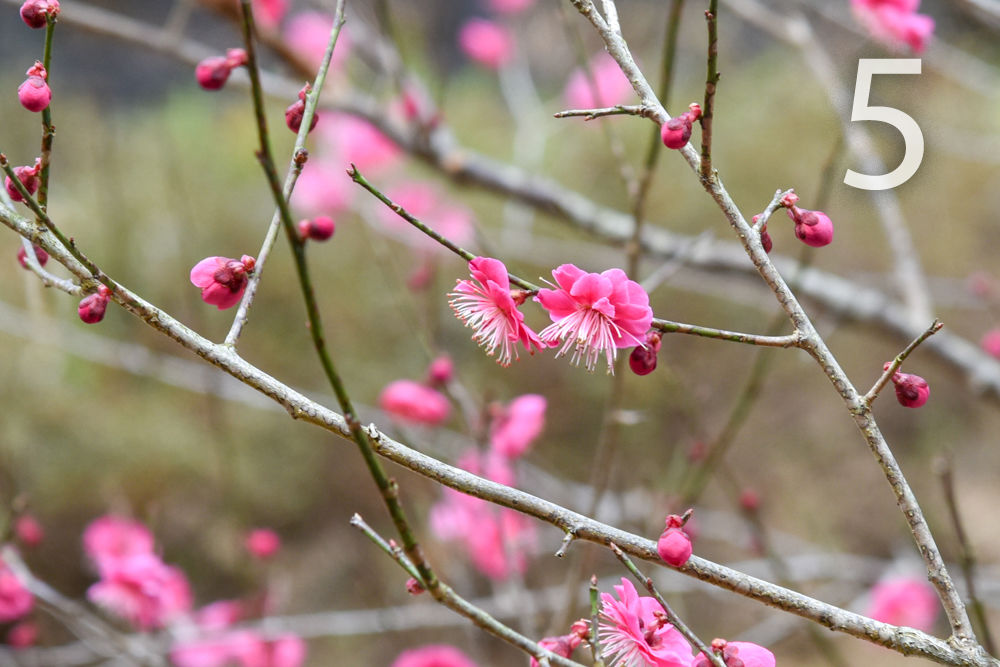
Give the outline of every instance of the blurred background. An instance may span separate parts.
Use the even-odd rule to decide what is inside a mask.
[[[595,31],[567,5],[541,1],[518,12],[501,12],[486,2],[352,3],[311,152],[316,174],[292,200],[297,217],[330,214],[338,226],[333,240],[308,247],[331,351],[363,418],[449,463],[482,440],[486,405],[532,392],[548,398],[545,430],[516,468],[519,488],[588,511],[596,469],[607,474],[607,493],[596,517],[655,540],[666,514],[695,507],[695,553],[857,611],[865,611],[870,587],[885,576],[922,572],[888,486],[836,393],[811,359],[797,350],[770,350],[667,334],[653,375],[589,373],[551,354],[527,356],[505,369],[486,356],[448,309],[446,294],[468,272],[462,259],[423,246],[415,230],[398,227],[342,171],[353,158],[379,189],[403,194],[431,226],[452,221],[473,252],[502,258],[513,272],[536,282],[564,262],[593,271],[626,266],[626,250],[516,197],[448,178],[449,164],[417,157],[332,108],[363,109],[390,134],[413,140],[447,131],[455,157],[479,154],[542,176],[551,192],[574,192],[630,220],[632,204],[621,166],[641,171],[656,127],[639,118],[559,119],[575,69],[602,51]],[[288,416],[113,305],[99,326],[78,321],[75,299],[45,288],[14,260],[21,241],[10,232],[0,240],[0,390],[0,507],[34,515],[46,529],[43,543],[22,555],[35,575],[69,598],[82,599],[96,576],[81,554],[80,533],[95,517],[112,512],[141,519],[154,532],[161,555],[188,575],[197,604],[269,593],[270,614],[309,641],[309,664],[389,665],[403,649],[430,643],[454,643],[481,665],[523,665],[528,658],[426,598],[406,594],[404,573],[347,523],[356,511],[387,537],[393,528],[353,446]],[[210,339],[223,340],[234,313],[203,304],[187,273],[203,256],[256,254],[274,209],[260,167],[245,73],[237,71],[223,91],[203,91],[194,80],[192,61],[240,44],[232,6],[174,2],[65,2],[58,27],[50,79],[56,128],[49,213],[107,273]],[[845,169],[862,170],[840,137],[848,109],[830,105],[830,80],[852,97],[858,58],[912,56],[871,39],[844,3],[722,3],[713,162],[746,216],[762,211],[776,189],[794,187],[804,208],[823,208],[837,226],[832,245],[805,253],[781,211],[769,225],[775,256],[790,257],[898,300],[893,255],[878,217],[886,199],[842,184]],[[1000,206],[999,18],[980,2],[926,2],[919,9],[937,22],[918,76],[876,76],[871,102],[902,109],[920,124],[927,146],[918,174],[893,192],[925,274],[935,316],[973,345],[1000,323],[996,212]],[[1000,620],[1000,548],[994,510],[1000,499],[997,401],[972,382],[970,369],[999,372],[985,351],[959,366],[921,347],[903,368],[928,379],[931,400],[919,411],[902,408],[887,389],[874,413],[912,484],[949,564],[962,556],[939,472],[952,469],[960,514],[981,568],[980,590],[994,625]],[[539,523],[524,573],[492,580],[478,572],[460,543],[437,539],[426,523],[441,488],[389,463],[432,563],[457,590],[532,637],[566,632],[570,621],[587,613],[584,581],[596,572],[605,591],[625,572],[605,549],[578,543],[559,560],[560,531]],[[903,665],[902,657],[646,563],[676,608],[700,636],[750,640],[767,645],[784,665]],[[752,270],[701,261],[694,250],[668,258],[646,255],[633,278],[648,285],[657,317],[753,333],[790,331],[773,297]],[[332,407],[310,340],[286,242],[279,240],[239,347],[244,359]],[[728,224],[677,153],[661,147],[645,208],[647,224],[710,247],[734,240]],[[41,52],[43,32],[26,29],[10,1],[0,3],[0,149],[16,164],[30,164],[38,151],[38,122],[12,94]],[[848,375],[863,392],[910,339],[869,317],[847,317],[820,298],[804,303]],[[274,74],[269,122],[280,172],[295,138],[280,121],[314,55],[289,27],[303,12],[332,12],[332,4],[292,1],[280,20],[264,26],[263,66]],[[451,394],[475,406],[436,429],[395,423],[376,408],[380,391],[395,379],[423,380],[431,359],[449,354],[457,371]],[[684,2],[667,109],[676,114],[705,94],[705,2]],[[669,3],[634,1],[619,5],[623,33],[649,80],[657,86]],[[461,48],[460,32],[476,16],[503,28],[511,41],[497,68]],[[800,48],[784,40],[771,16],[808,21],[811,50],[828,64],[825,81]],[[284,548],[264,566],[249,559],[242,546],[245,533],[262,525],[278,532]],[[872,145],[888,166],[899,163],[903,146],[895,129],[871,123]],[[75,638],[49,615],[36,611],[40,646],[72,645]],[[111,14],[175,33],[167,45],[151,42]],[[728,442],[723,463],[702,479],[699,466],[721,438]],[[413,115],[401,101],[403,81],[421,82]],[[546,325],[545,313],[529,302],[522,310],[536,331]],[[56,659],[26,652],[1,654],[27,665]]]

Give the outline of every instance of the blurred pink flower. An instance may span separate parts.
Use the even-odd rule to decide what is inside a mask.
[[[246,537],[245,546],[248,552],[256,558],[263,560],[268,559],[275,555],[279,550],[281,546],[281,542],[280,538],[275,531],[265,528],[260,528],[250,531]]]
[[[614,587],[619,599],[607,593],[601,593],[601,622],[597,631],[606,656],[612,660],[609,664],[624,665],[641,665],[655,667],[690,667],[693,659],[691,648],[686,639],[667,620],[660,606],[653,597],[640,597],[629,579],[622,578],[622,584]]]
[[[379,398],[379,406],[394,418],[402,421],[433,426],[438,425],[447,420],[450,414],[450,404],[445,396],[433,389],[414,381],[402,379],[393,382],[384,388]]]
[[[515,14],[530,8],[535,4],[535,0],[488,0],[489,9],[496,13],[505,14]]]
[[[430,529],[441,540],[460,540],[478,572],[492,579],[503,580],[515,572],[523,573],[527,569],[528,557],[535,549],[535,525],[526,517],[512,510],[498,509],[486,501],[444,487],[442,499],[431,508],[429,518]],[[456,465],[468,471],[502,484],[510,485],[514,483],[513,471],[502,457],[486,454],[482,461],[478,452],[471,450],[460,457]]]
[[[450,382],[454,377],[454,364],[450,357],[446,355],[440,355],[433,360],[428,369],[428,384],[432,386],[443,386]]]
[[[269,641],[252,631],[238,631],[216,637],[180,642],[171,649],[170,656],[172,663],[178,667],[221,667],[235,665],[242,667],[298,667],[304,663],[307,649],[305,642],[299,636],[288,634]]]
[[[463,653],[455,647],[447,645],[429,645],[405,651],[399,655],[390,667],[477,667],[477,665]]]
[[[7,632],[6,643],[15,649],[20,649],[32,646],[37,642],[39,631],[38,625],[33,620],[26,620],[20,622],[15,625]]]
[[[0,623],[5,623],[19,619],[29,613],[33,607],[33,596],[16,575],[0,560]]]
[[[44,540],[44,530],[42,526],[35,517],[29,514],[23,514],[17,518],[14,527],[15,533],[19,541],[28,547],[36,547]]]
[[[517,308],[524,298],[523,293],[519,296],[511,292],[508,274],[505,266],[500,260],[484,257],[476,257],[468,263],[473,280],[459,280],[453,292],[449,293],[449,304],[459,319],[474,330],[472,338],[491,356],[499,349],[498,363],[505,367],[518,358],[517,343],[521,343],[530,354],[545,348],[538,335],[524,323],[524,316]]]
[[[532,443],[540,434],[544,427],[547,402],[544,396],[533,394],[528,394],[516,398],[495,417],[491,426],[490,439],[490,449],[509,459],[517,458],[524,454]]]
[[[913,577],[900,577],[885,580],[875,584],[871,591],[871,600],[865,614],[876,620],[896,625],[906,626],[927,632],[933,628],[939,611],[939,602],[934,590],[927,581]]]
[[[605,52],[601,52],[590,61],[590,71],[597,89],[596,100],[590,78],[582,68],[575,69],[570,76],[564,94],[564,100],[567,108],[582,109],[609,107],[626,103],[634,94],[633,88],[615,60]]]
[[[190,271],[190,282],[201,289],[201,297],[206,303],[217,306],[219,310],[230,308],[239,302],[247,285],[248,277],[255,265],[255,258],[244,254],[239,260],[218,256],[208,257],[198,262]]]
[[[146,630],[163,627],[177,616],[190,611],[192,599],[187,579],[179,569],[164,564],[159,557],[151,553],[137,553],[110,562],[102,568],[102,579],[88,589],[87,596],[94,603],[125,619],[141,630]]]
[[[467,246],[473,239],[474,226],[472,214],[465,208],[443,203],[440,194],[429,184],[417,181],[409,181],[385,191],[387,197],[418,219],[455,244],[461,246]],[[444,254],[450,252],[438,243],[414,227],[387,207],[380,204],[376,210],[376,216],[380,224],[379,232],[408,245],[424,254]]]
[[[288,0],[253,0],[252,7],[255,23],[264,29],[270,31],[277,28],[288,9]]]
[[[563,264],[552,272],[559,289],[540,289],[535,299],[547,310],[553,323],[539,333],[540,340],[549,344],[563,342],[557,356],[563,355],[573,348],[572,362],[577,365],[582,359],[588,370],[593,370],[599,357],[604,354],[610,372],[618,349],[642,344],[652,321],[652,314],[647,293],[639,284],[629,279],[621,269],[610,269],[600,274],[586,272],[571,264]]]
[[[985,333],[980,342],[981,348],[988,354],[996,358],[1000,359],[1000,328],[995,328]]]
[[[875,39],[892,48],[900,49],[905,45],[917,53],[922,53],[934,30],[935,24],[934,19],[930,16],[916,13],[921,0],[851,0],[852,9],[857,20]]]
[[[102,573],[106,566],[127,557],[140,554],[152,554],[154,543],[153,535],[144,525],[133,519],[111,515],[105,515],[91,522],[86,528],[83,534],[83,547],[85,552],[94,562]]]
[[[390,139],[369,121],[346,114],[327,114],[318,132],[325,148],[329,150],[329,159],[341,163],[343,172],[352,162],[362,172],[368,175],[376,174],[398,163],[402,155],[401,149]],[[341,173],[341,177],[349,183],[350,179]]]
[[[472,60],[492,69],[498,69],[510,60],[513,54],[514,46],[513,37],[507,29],[499,24],[482,18],[471,18],[460,29],[458,39],[461,50]]]
[[[349,207],[356,189],[346,175],[345,169],[340,163],[324,157],[317,157],[309,160],[303,169],[292,196],[292,202],[295,208],[301,211],[307,216],[330,215]]]
[[[318,69],[322,61],[330,36],[333,25],[333,19],[331,15],[310,11],[295,14],[286,24],[283,31],[283,38],[290,49],[304,59],[313,67]],[[335,71],[342,69],[351,49],[350,39],[346,28],[341,30],[331,61],[330,70]]]
[[[195,621],[200,628],[206,631],[217,631],[224,630],[242,619],[244,614],[243,604],[238,600],[218,600],[202,607],[195,614]]]

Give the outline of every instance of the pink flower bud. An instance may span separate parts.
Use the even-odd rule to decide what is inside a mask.
[[[44,540],[44,530],[41,524],[32,515],[25,514],[18,517],[13,528],[19,541],[27,547],[32,548],[37,546]]]
[[[26,620],[18,623],[9,630],[6,637],[6,643],[14,649],[23,649],[34,645],[37,641],[39,632],[37,624],[31,620]]]
[[[788,208],[795,206],[799,200],[798,195],[794,191],[790,191],[783,196],[780,200],[781,206]]]
[[[279,550],[281,546],[281,541],[279,537],[273,530],[261,528],[252,530],[246,537],[245,544],[247,551],[256,558],[263,560],[267,559],[275,555]]]
[[[406,589],[409,594],[414,596],[422,594],[425,590],[422,584],[414,578],[410,577],[405,583]]]
[[[497,23],[481,18],[472,18],[463,24],[459,31],[458,40],[461,50],[471,59],[491,69],[498,69],[511,60],[515,48],[513,36],[508,29]]]
[[[833,224],[829,217],[823,212],[807,210],[793,206],[785,210],[795,223],[795,235],[807,245],[814,247],[821,247],[831,243],[833,236]]]
[[[40,179],[37,177],[40,170],[40,160],[36,160],[35,166],[20,166],[13,169],[15,174],[30,195],[34,195],[40,184]],[[14,185],[9,176],[5,177],[5,188],[12,201],[19,202],[24,200],[17,188]]]
[[[25,24],[34,29],[38,29],[46,27],[47,23],[47,19],[50,15],[54,18],[59,15],[60,8],[58,0],[26,0],[22,5],[20,9],[20,15]]]
[[[677,515],[669,515],[666,519],[666,528],[659,538],[657,544],[657,550],[661,558],[670,565],[677,567],[684,565],[688,560],[692,553],[691,539],[683,529],[684,519]]]
[[[898,402],[905,407],[914,408],[919,408],[927,402],[930,393],[928,384],[922,377],[915,375],[905,373],[897,372],[892,377]]]
[[[316,218],[303,220],[298,223],[298,228],[300,236],[303,240],[308,238],[317,241],[323,241],[327,240],[333,236],[335,229],[335,224],[332,218],[325,216],[317,216]]]
[[[202,60],[196,67],[195,72],[196,80],[201,87],[206,90],[217,90],[222,88],[226,83],[233,68],[228,59],[222,56],[215,56]]]
[[[454,365],[451,359],[447,355],[442,355],[433,360],[428,370],[428,383],[432,386],[439,386],[447,384],[454,376]]]
[[[248,61],[248,57],[246,51],[241,48],[234,48],[232,49],[228,49],[226,53],[226,61],[231,70],[241,66],[247,65]]]
[[[44,267],[49,258],[48,252],[37,246],[32,246],[33,248],[36,259],[39,265]],[[17,259],[22,268],[28,269],[27,258],[27,252],[22,244],[17,253]]]
[[[78,309],[79,316],[82,321],[89,324],[93,324],[98,323],[103,320],[111,293],[109,288],[103,284],[98,287],[98,291],[85,297],[79,304]]]
[[[680,116],[672,118],[661,126],[661,138],[665,146],[672,149],[680,149],[686,145],[691,135],[692,129],[692,123],[687,114],[683,114]]]
[[[305,112],[305,102],[301,99],[286,107],[285,114],[286,124],[289,129],[296,133],[299,131]],[[315,128],[319,118],[319,113],[314,113],[310,123],[310,132]]]
[[[693,101],[689,106],[689,110],[686,114],[690,119],[693,122],[701,118],[702,114],[702,109],[699,103]]]
[[[758,510],[760,505],[760,496],[754,489],[747,487],[741,493],[739,499],[740,504],[743,509],[750,512],[754,512]]]
[[[657,367],[657,359],[661,344],[661,334],[656,331],[651,331],[646,333],[645,342],[645,347],[635,347],[629,357],[629,365],[631,370],[636,374],[642,376],[651,373]]]
[[[18,87],[18,98],[23,107],[32,112],[39,112],[47,108],[51,100],[51,90],[46,82],[47,74],[40,62],[36,62],[34,66],[27,71],[28,78]]]
[[[766,253],[770,253],[773,247],[773,242],[772,238],[766,229],[766,224],[760,231],[760,238],[762,246]]]

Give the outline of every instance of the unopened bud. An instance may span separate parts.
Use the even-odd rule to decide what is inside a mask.
[[[18,88],[18,98],[24,108],[33,112],[39,112],[48,107],[52,96],[51,90],[46,82],[47,73],[39,61],[26,72],[28,77]]]
[[[58,0],[26,0],[22,5],[20,9],[20,15],[25,24],[34,29],[46,28],[48,16],[56,17],[59,13],[60,7]]]
[[[34,251],[35,257],[40,267],[43,266],[47,263],[49,256],[47,252],[38,246],[32,246]],[[27,258],[27,252],[22,244],[17,253],[17,259],[22,268],[28,269]]]
[[[78,312],[80,319],[84,322],[90,324],[94,324],[103,320],[110,296],[110,291],[108,287],[102,284],[99,287],[97,292],[87,296],[79,303]]]
[[[425,589],[421,583],[412,577],[407,580],[405,584],[407,592],[411,595],[418,595],[424,593]]]
[[[645,345],[634,348],[629,358],[629,365],[631,370],[636,374],[642,376],[651,373],[656,368],[658,355],[661,345],[661,334],[656,331],[651,331],[646,334]]]
[[[40,160],[36,160],[35,166],[23,166],[15,167],[13,170],[18,179],[27,191],[29,195],[34,195],[40,184],[40,180],[38,177],[40,170]],[[12,201],[19,202],[24,201],[22,196],[8,175],[4,180],[6,190]]]
[[[316,218],[303,220],[298,223],[298,230],[301,238],[304,240],[308,238],[317,241],[325,241],[332,237],[335,231],[335,224],[333,219],[327,216],[317,216]]]

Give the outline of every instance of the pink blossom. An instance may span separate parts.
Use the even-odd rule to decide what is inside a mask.
[[[428,384],[432,386],[444,386],[454,378],[454,364],[450,357],[446,355],[442,355],[435,358],[430,365],[428,369]]]
[[[157,555],[149,553],[137,553],[107,563],[102,569],[102,579],[88,589],[87,596],[94,603],[125,619],[141,630],[146,630],[163,627],[174,618],[190,610],[192,599],[186,576],[178,569],[164,564]]]
[[[524,315],[517,309],[524,298],[523,293],[512,293],[506,268],[500,260],[478,256],[469,263],[472,280],[459,280],[454,291],[449,294],[449,303],[458,318],[474,330],[473,340],[483,347],[491,357],[499,349],[498,363],[505,367],[518,358],[516,345],[519,341],[530,354],[544,348],[540,337],[524,323]]]
[[[564,94],[566,108],[583,109],[609,107],[626,103],[634,93],[630,83],[615,60],[607,52],[602,52],[593,58],[589,64],[590,76],[582,68],[577,68],[570,76]],[[591,77],[597,89],[597,95],[595,99]]]
[[[311,219],[305,219],[300,221],[297,226],[301,240],[310,239],[317,241],[325,241],[332,237],[336,228],[334,220],[328,216],[317,216]]]
[[[83,322],[90,324],[94,324],[103,320],[110,299],[111,293],[110,289],[105,285],[101,284],[98,288],[97,292],[85,296],[78,304],[78,315]]]
[[[906,626],[929,632],[933,627],[939,612],[939,602],[933,589],[927,581],[910,577],[900,577],[884,580],[874,585],[871,591],[871,600],[865,615],[877,620],[895,625]]]
[[[218,636],[177,643],[172,649],[170,655],[172,663],[178,667],[228,667],[235,664],[244,667],[298,667],[304,663],[307,649],[305,642],[297,635],[285,634],[269,642],[253,631],[238,631]]]
[[[651,597],[640,597],[630,581],[623,577],[621,585],[615,587],[619,600],[607,593],[601,593],[601,621],[598,632],[605,655],[611,659],[609,664],[622,665],[642,665],[656,667],[689,667],[692,661],[692,654],[690,646],[684,637],[667,621],[660,605]]]
[[[26,620],[18,623],[9,629],[6,638],[6,643],[15,649],[20,649],[27,648],[34,645],[37,641],[39,633],[38,625],[33,620]]]
[[[379,406],[393,417],[402,421],[433,426],[438,425],[447,420],[450,414],[450,404],[445,396],[431,388],[413,381],[404,379],[392,382],[384,388],[379,398]]]
[[[281,546],[281,541],[277,533],[272,530],[264,528],[259,528],[251,531],[247,536],[245,542],[245,546],[248,552],[256,558],[263,560],[269,559],[277,553]]]
[[[248,274],[252,272],[255,264],[255,259],[244,254],[240,260],[217,256],[209,257],[202,260],[193,267],[190,273],[190,282],[202,290],[201,299],[207,303],[217,306],[219,310],[230,308],[240,301],[248,281]]]
[[[24,187],[29,195],[34,195],[40,184],[40,180],[38,176],[41,169],[40,158],[38,158],[33,166],[18,166],[13,169],[15,175]],[[17,202],[24,201],[23,197],[9,176],[5,176],[4,184],[6,190],[12,201]]]
[[[467,246],[473,239],[474,226],[472,214],[464,208],[442,203],[440,195],[433,187],[423,182],[410,181],[387,191],[387,196],[413,216],[431,227],[442,236],[459,246]],[[387,207],[379,206],[375,215],[381,224],[381,231],[392,238],[409,245],[422,254],[442,253],[447,252],[440,244],[415,228]]]
[[[545,397],[535,394],[529,394],[515,398],[506,408],[502,408],[499,414],[495,416],[491,426],[490,437],[490,449],[509,459],[517,458],[524,454],[532,443],[540,434],[544,427],[547,402]]]
[[[195,613],[195,621],[200,628],[207,631],[220,631],[229,627],[242,619],[244,615],[243,604],[238,600],[219,600],[206,605]]]
[[[904,44],[917,53],[923,52],[935,28],[934,19],[927,15],[916,13],[921,0],[851,0],[852,9],[857,20],[870,34],[873,38],[894,49],[902,49]]]
[[[489,9],[496,13],[505,14],[514,14],[519,13],[531,7],[535,4],[535,0],[488,0]]]
[[[665,146],[672,149],[680,149],[687,145],[692,132],[693,122],[700,118],[702,111],[698,103],[691,103],[688,111],[683,113],[676,117],[671,118],[661,126],[661,139]]]
[[[807,245],[814,247],[822,247],[832,242],[834,230],[832,221],[826,214],[820,211],[813,211],[799,208],[793,205],[785,210],[795,224],[794,230],[797,238]]]
[[[152,554],[154,543],[153,536],[145,526],[137,521],[112,515],[106,515],[95,520],[88,525],[83,534],[83,546],[86,553],[102,571],[111,563],[130,556],[142,554]]]
[[[661,347],[661,343],[662,335],[657,331],[651,331],[646,334],[644,346],[639,346],[635,347],[630,355],[629,360],[630,369],[637,375],[643,376],[653,372],[657,366],[658,354]]]
[[[398,163],[402,155],[401,148],[367,120],[346,114],[330,114],[329,123],[325,120],[319,135],[325,146],[342,165],[354,164],[364,174],[378,174]]]
[[[996,358],[1000,359],[1000,328],[994,328],[986,333],[981,339],[980,344],[981,348],[988,354]]]
[[[574,650],[582,641],[578,635],[574,634],[550,637],[545,637],[538,642],[539,646],[561,657],[569,658]],[[531,657],[529,667],[539,667],[539,663],[535,657]]]
[[[721,650],[721,654],[727,667],[731,665],[737,665],[741,667],[775,667],[776,661],[773,653],[764,647],[748,642],[728,642],[716,639],[712,643],[712,647],[717,650]],[[693,662],[692,667],[712,667],[712,664],[705,655],[699,653]]]
[[[28,547],[36,547],[44,540],[44,530],[41,524],[34,516],[27,514],[23,514],[16,519],[14,526],[14,530],[18,540]]]
[[[270,31],[277,28],[288,9],[288,0],[253,0],[252,7],[255,23],[264,29]]]
[[[17,620],[28,614],[33,609],[33,596],[17,576],[4,563],[0,562],[0,623],[5,623]]]
[[[499,24],[482,18],[471,18],[460,29],[458,39],[460,48],[470,59],[491,69],[498,69],[510,60],[513,54],[514,46],[514,40],[508,30]]]
[[[222,56],[212,56],[201,61],[196,65],[195,72],[196,80],[200,87],[206,90],[219,90],[225,85],[231,73],[232,68],[226,58]]]
[[[928,400],[930,391],[928,383],[922,377],[908,373],[896,372],[891,379],[894,385],[897,399],[899,403],[905,407],[914,408],[918,408],[924,405]]]
[[[462,652],[453,646],[445,645],[429,645],[405,651],[399,655],[391,665],[391,667],[478,667],[475,663]]]
[[[294,206],[309,216],[318,215],[327,215],[348,208],[356,191],[340,164],[325,158],[311,158],[306,164],[297,182],[292,198]]]
[[[593,370],[600,356],[604,354],[610,372],[618,349],[642,344],[652,321],[652,314],[647,293],[639,284],[627,278],[621,269],[611,269],[599,274],[586,272],[571,264],[563,264],[552,272],[559,289],[541,289],[535,298],[548,312],[553,323],[538,333],[543,342],[553,345],[561,341],[562,345],[557,356],[563,355],[573,348],[572,362],[576,364],[583,360],[588,370]]]
[[[48,252],[38,246],[33,245],[32,248],[36,259],[39,266],[44,267],[49,258]],[[22,268],[27,269],[29,268],[27,261],[27,252],[22,244],[17,251],[17,259]]]
[[[333,25],[332,15],[311,11],[295,14],[286,24],[283,31],[283,38],[288,47],[315,69],[319,68],[326,51]],[[331,59],[331,71],[341,70],[350,50],[350,38],[346,29],[342,29]]]

